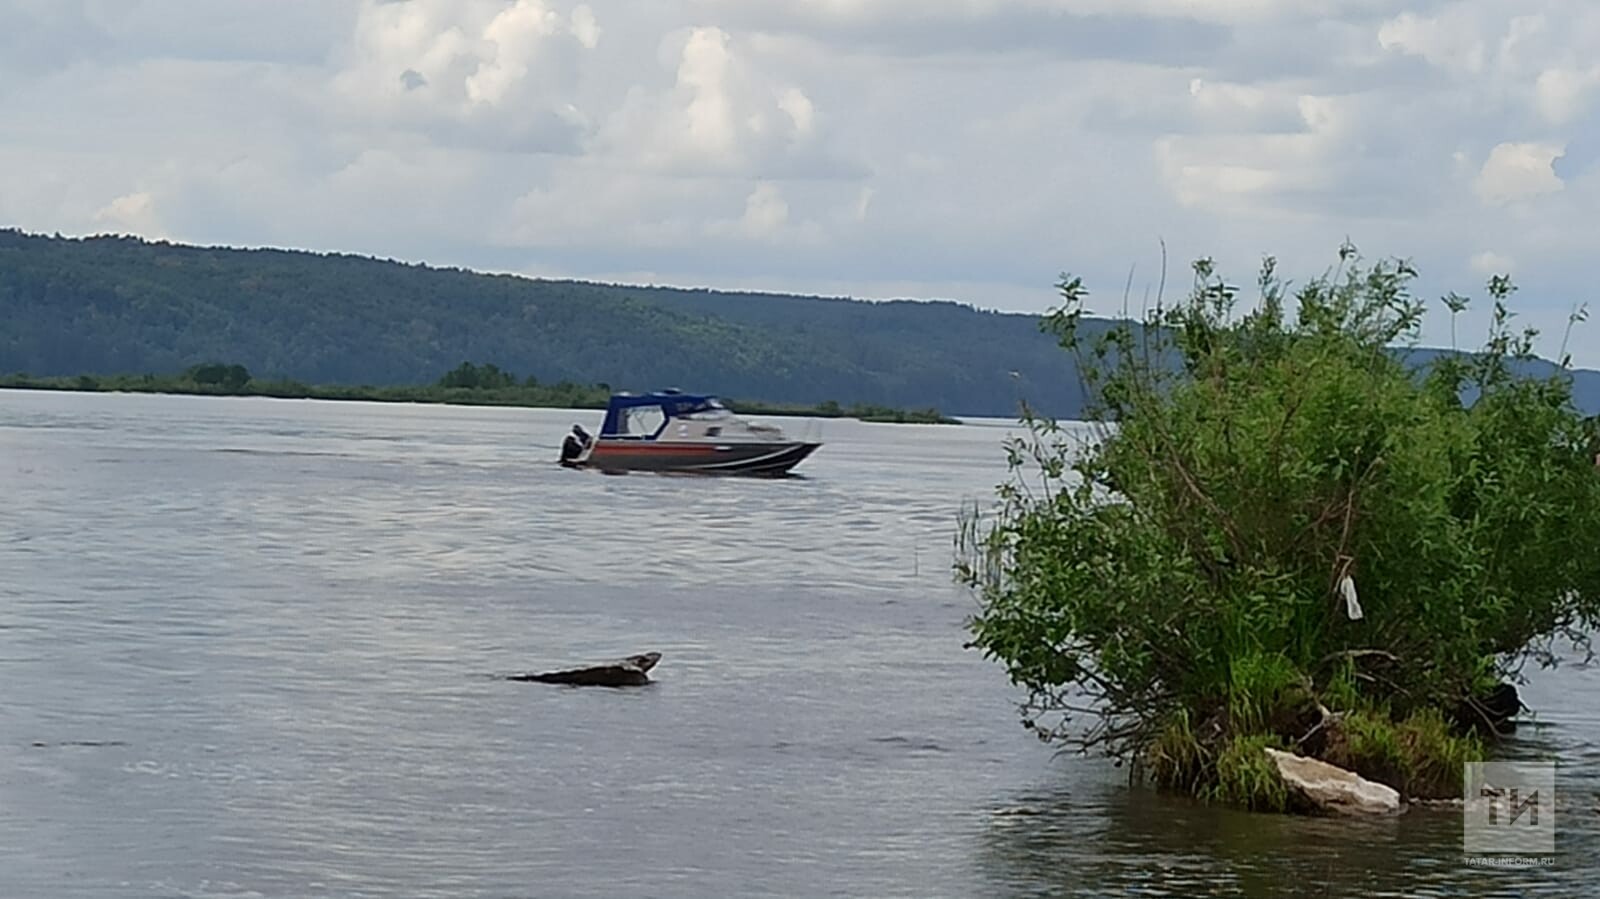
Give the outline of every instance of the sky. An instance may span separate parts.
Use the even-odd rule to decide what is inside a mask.
[[[1478,299],[1457,325],[1463,347],[1477,344],[1487,317],[1482,284],[1496,272],[1516,279],[1516,323],[1541,329],[1540,351],[1556,356],[1574,306],[1590,300],[1590,265],[1600,254],[1600,4],[1589,0],[794,0],[0,0],[0,225],[61,234],[126,233],[185,242],[337,251],[537,276],[890,298],[950,299],[992,309],[1037,312],[1052,306],[1059,272],[1084,276],[1095,312],[1119,313],[1129,284],[1135,307],[1161,282],[1164,246],[1169,290],[1186,287],[1189,260],[1211,256],[1232,280],[1249,286],[1264,254],[1299,282],[1328,270],[1346,238],[1370,258],[1406,257],[1420,270],[1420,296],[1456,291]],[[1600,368],[1600,313],[1566,342],[1578,365]],[[1423,342],[1450,345],[1449,316],[1434,302]]]

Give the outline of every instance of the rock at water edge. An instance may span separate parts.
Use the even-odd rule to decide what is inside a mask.
[[[1400,810],[1400,797],[1397,791],[1385,785],[1367,780],[1353,773],[1322,761],[1268,748],[1266,752],[1292,793],[1303,798],[1319,810],[1344,814],[1389,814]]]

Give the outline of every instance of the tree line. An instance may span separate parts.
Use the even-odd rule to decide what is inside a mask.
[[[495,364],[464,362],[439,377],[433,384],[423,386],[310,384],[290,379],[257,379],[244,365],[207,361],[174,374],[35,376],[22,372],[0,376],[0,389],[20,389],[225,396],[255,396],[286,399],[350,400],[439,404],[604,409],[613,391],[609,384],[580,384],[565,380],[545,385],[532,375],[522,379]],[[773,403],[747,400],[726,400],[728,407],[738,413],[858,419],[866,422],[952,424],[960,422],[932,408],[903,409],[865,404],[842,405],[832,400],[813,405]]]

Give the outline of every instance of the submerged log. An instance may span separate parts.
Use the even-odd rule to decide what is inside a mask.
[[[526,673],[510,675],[507,680],[587,686],[624,687],[629,686],[640,686],[650,683],[648,673],[660,660],[661,654],[657,652],[647,652],[611,662],[588,667],[541,673]]]
[[[1292,794],[1316,810],[1344,814],[1386,814],[1396,812],[1400,807],[1399,793],[1388,786],[1367,780],[1353,773],[1322,761],[1268,748],[1266,752]]]
[[[1513,733],[1516,728],[1515,716],[1527,707],[1520,700],[1519,693],[1514,685],[1502,683],[1485,695],[1467,699],[1460,703],[1454,714],[1456,724],[1464,729],[1501,736]]]

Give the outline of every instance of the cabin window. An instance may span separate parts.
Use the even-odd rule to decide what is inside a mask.
[[[636,436],[649,437],[655,435],[665,421],[665,417],[659,407],[649,406],[629,409],[623,423],[623,433]]]
[[[722,431],[722,426],[711,426],[706,429],[705,434],[708,437],[717,437],[721,435]]]

